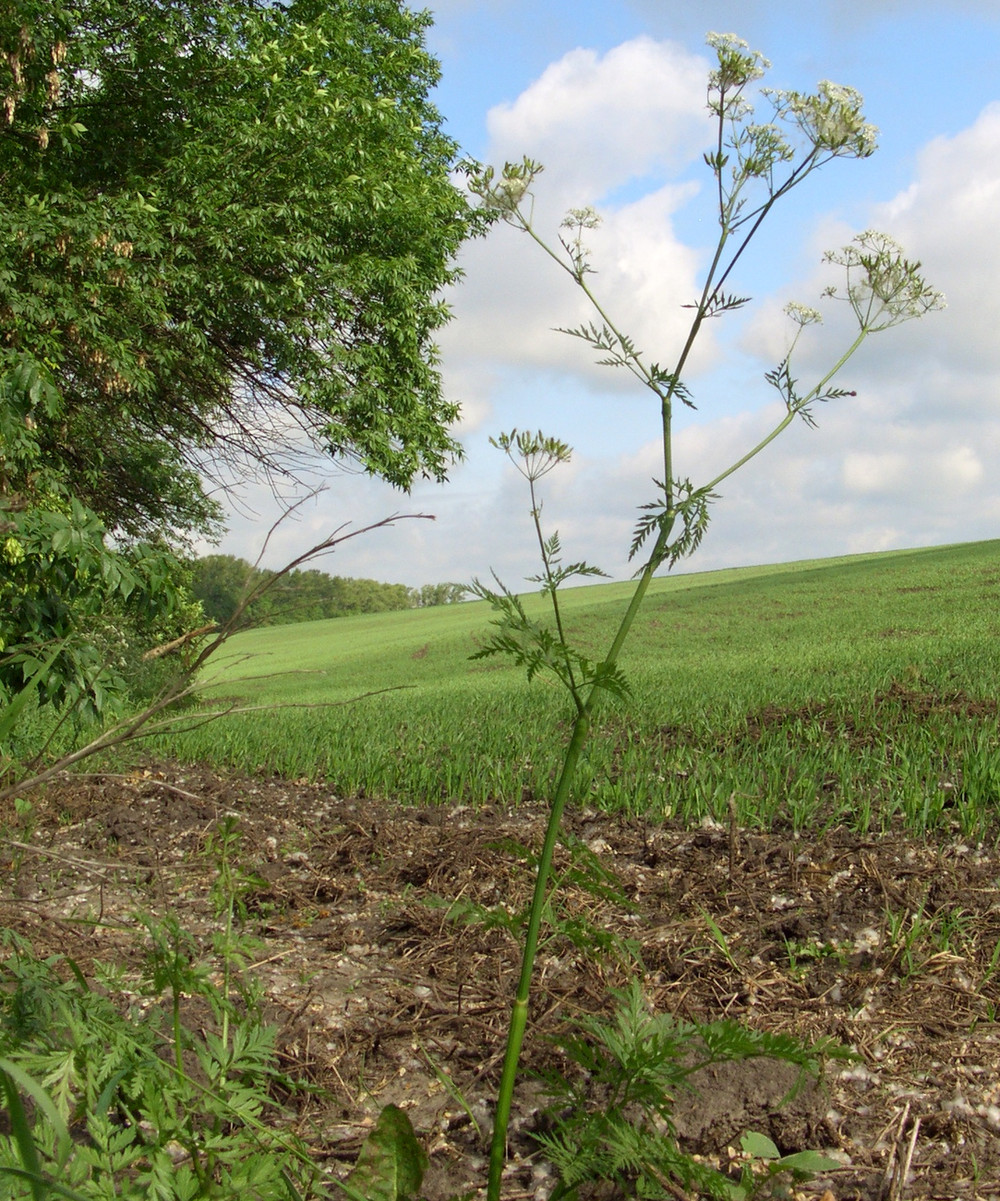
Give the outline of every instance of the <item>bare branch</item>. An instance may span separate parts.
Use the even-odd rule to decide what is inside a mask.
[[[60,756],[47,767],[14,779],[12,783],[0,787],[0,801],[23,794],[61,775],[76,764],[101,752],[166,731],[181,733],[229,715],[289,708],[324,708],[337,707],[409,686],[401,685],[375,690],[341,701],[255,705],[231,705],[195,714],[166,712],[181,701],[190,698],[206,686],[198,677],[206,663],[237,632],[245,626],[244,618],[251,606],[283,577],[303,564],[334,551],[341,543],[367,533],[394,525],[398,521],[412,519],[434,520],[433,514],[396,514],[350,531],[346,522],[327,537],[252,588],[240,601],[234,613],[223,626],[203,626],[147,653],[143,658],[150,659],[162,656],[210,633],[215,633],[190,664],[185,665],[152,702],[139,712],[122,719],[80,748]],[[288,508],[268,531],[261,554],[280,524],[310,497],[306,496]],[[12,761],[0,767],[0,780],[12,772],[15,766]],[[40,756],[31,765],[38,765]]]

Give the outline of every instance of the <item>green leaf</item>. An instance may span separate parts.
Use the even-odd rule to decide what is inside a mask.
[[[806,1175],[831,1171],[841,1168],[842,1164],[828,1156],[816,1151],[808,1150],[782,1157],[778,1163],[781,1168],[790,1170],[797,1175],[801,1174]]]
[[[53,551],[58,554],[62,554],[69,550],[74,540],[74,532],[68,525],[55,530],[52,537],[51,543]]]
[[[0,1077],[12,1114],[19,1112],[22,1120],[17,1123],[17,1138],[19,1150],[27,1170],[37,1175],[40,1171],[38,1156],[19,1097],[18,1087],[26,1092],[51,1125],[56,1138],[57,1160],[61,1168],[68,1157],[72,1144],[68,1128],[46,1091],[30,1076],[9,1059],[0,1059]]]
[[[19,1094],[13,1080],[6,1072],[0,1071],[0,1079],[6,1099],[13,1136],[26,1170],[31,1180],[32,1194],[36,1201],[44,1201],[46,1191],[42,1181],[40,1160],[26,1113]]]
[[[21,713],[35,692],[30,686],[24,686],[13,697],[0,711],[0,745],[8,738],[14,729]],[[40,667],[37,674],[46,675],[63,649],[60,644],[50,654]]]
[[[32,1187],[34,1197],[46,1199],[51,1195],[63,1198],[67,1201],[89,1201],[89,1199],[79,1192],[45,1178],[27,1170],[4,1166],[0,1166],[0,1174],[27,1181]],[[38,1188],[42,1189],[41,1193],[36,1192]]]
[[[346,1180],[350,1190],[358,1190],[369,1201],[405,1201],[419,1192],[427,1164],[426,1154],[416,1139],[410,1120],[403,1110],[391,1104],[384,1107],[374,1128],[363,1145],[355,1167]]]
[[[758,1132],[748,1132],[741,1137],[741,1147],[744,1152],[754,1157],[769,1160],[780,1160],[781,1154],[775,1143],[767,1136]]]

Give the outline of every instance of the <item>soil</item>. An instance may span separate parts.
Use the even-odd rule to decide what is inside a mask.
[[[0,922],[31,939],[37,953],[70,955],[85,973],[99,960],[135,967],[144,952],[137,911],[172,912],[208,947],[216,926],[210,895],[216,865],[206,846],[226,815],[237,815],[248,930],[261,941],[252,973],[265,990],[285,1069],[319,1087],[298,1098],[297,1126],[328,1170],[345,1175],[382,1105],[391,1101],[407,1111],[430,1157],[423,1195],[430,1201],[481,1193],[492,1105],[519,960],[515,939],[502,925],[457,923],[447,912],[455,900],[513,914],[524,908],[531,886],[530,854],[540,846],[546,813],[534,805],[472,809],[453,804],[411,809],[388,801],[334,796],[324,785],[220,775],[205,768],[160,764],[125,775],[73,776],[34,795],[31,815],[0,812]],[[752,1060],[705,1069],[695,1093],[679,1096],[675,1118],[683,1147],[724,1166],[745,1130],[765,1132],[783,1152],[824,1150],[841,1164],[796,1194],[831,1201],[1000,1200],[1000,855],[995,848],[944,838],[864,837],[836,827],[807,837],[710,825],[694,830],[576,809],[565,828],[618,883],[619,897],[568,875],[561,895],[565,919],[641,944],[643,987],[654,1010],[697,1022],[731,1017],[752,1027],[813,1040],[830,1036],[858,1053],[854,1061],[828,1061],[824,1079],[783,1105],[796,1073],[778,1061]],[[543,949],[524,1063],[531,1070],[559,1063],[554,1037],[584,1015],[611,1013],[611,990],[625,987],[640,969],[558,937]],[[530,1079],[517,1093],[505,1198],[544,1198],[555,1181],[531,1135],[543,1125],[541,1087]],[[560,872],[572,866],[565,848],[557,857]]]

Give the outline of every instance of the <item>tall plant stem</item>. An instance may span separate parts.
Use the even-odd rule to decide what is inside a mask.
[[[520,976],[512,1010],[498,1096],[490,1158],[487,1195],[488,1201],[499,1201],[503,1169],[506,1159],[506,1140],[512,1101],[517,1079],[521,1049],[527,1025],[531,983],[554,853],[558,840],[562,815],[571,790],[579,760],[590,729],[590,704],[594,691],[577,714],[552,802],[544,841],[536,872],[535,886],[524,943]]]
[[[498,1095],[490,1157],[487,1201],[499,1201],[511,1106],[517,1079],[521,1050],[527,1025],[531,986],[555,849],[559,839],[563,813],[571,791],[580,757],[590,731],[592,710],[601,688],[593,685],[577,713],[550,809],[544,842],[537,866],[534,890],[523,949],[520,974],[508,1030],[508,1036]],[[642,572],[605,661],[610,667],[615,664],[654,575],[659,556],[670,535],[670,525],[666,525],[660,532],[653,555]]]
[[[532,980],[551,883],[552,864],[564,813],[590,729],[599,691],[622,688],[616,665],[657,569],[691,552],[700,542],[714,488],[760,454],[799,416],[811,423],[810,406],[848,393],[827,386],[870,334],[941,306],[942,299],[919,275],[919,264],[906,261],[892,241],[870,231],[827,259],[848,267],[846,296],[860,324],[855,339],[834,365],[804,397],[798,394],[788,366],[796,341],[778,368],[765,377],[781,394],[785,410],[755,445],[699,489],[674,478],[673,419],[675,403],[693,404],[682,380],[692,351],[707,319],[743,306],[747,299],[722,290],[775,205],[814,171],[838,156],[865,158],[874,150],[874,129],[863,121],[856,92],[823,84],[815,97],[779,92],[775,122],[788,122],[806,136],[811,146],[795,166],[785,167],[797,154],[775,127],[751,124],[752,106],[744,102],[742,92],[762,75],[766,61],[730,35],[710,35],[720,60],[709,81],[709,106],[718,118],[715,152],[705,157],[716,178],[719,236],[697,303],[672,373],[649,361],[604,308],[586,280],[591,272],[581,230],[597,226],[591,209],[572,210],[562,226],[579,229],[575,241],[560,236],[562,255],[533,229],[532,210],[520,207],[540,166],[526,158],[521,166],[508,164],[498,183],[491,167],[476,175],[473,188],[494,212],[529,236],[579,286],[600,322],[562,331],[587,341],[601,354],[600,363],[625,369],[657,397],[661,426],[663,474],[657,503],[642,506],[659,514],[640,521],[633,543],[633,555],[656,527],[655,540],[603,662],[575,677],[556,592],[565,576],[554,570],[540,524],[540,506],[532,483],[532,513],[565,666],[555,670],[572,695],[576,713],[551,805],[542,851],[539,858],[497,1100],[487,1188],[487,1201],[499,1201],[510,1113],[527,1022]],[[819,318],[801,305],[789,307],[800,328]],[[758,180],[766,190],[763,201],[754,205],[745,193]],[[553,667],[550,641],[538,640],[543,660]],[[520,653],[516,639],[489,649]],[[526,619],[514,625],[519,636],[530,632]],[[531,659],[528,679],[538,670],[539,659]],[[670,543],[679,518],[683,532]]]
[[[594,685],[581,704],[578,692],[573,693],[578,709],[551,805],[543,846],[536,869],[536,878],[523,949],[520,974],[512,1010],[498,1095],[490,1157],[487,1201],[499,1201],[511,1108],[527,1021],[534,966],[549,887],[553,857],[558,840],[565,806],[571,792],[579,760],[590,731],[592,711],[601,687]],[[643,569],[604,661],[610,667],[616,664],[669,542],[674,522],[671,516],[661,527],[652,552]],[[706,485],[707,491],[715,487],[760,453],[778,437],[812,398],[817,397],[862,344],[869,331],[863,327],[849,347],[800,404],[790,408],[772,430],[744,455]],[[665,457],[669,463],[671,451],[669,426],[666,422]]]

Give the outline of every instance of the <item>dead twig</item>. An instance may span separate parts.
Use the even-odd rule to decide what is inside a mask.
[[[40,770],[29,770],[27,776],[19,777],[12,762],[0,763],[0,782],[6,776],[13,776],[13,782],[0,787],[0,801],[19,796],[59,776],[80,761],[132,741],[166,731],[183,732],[227,715],[286,707],[271,705],[240,706],[236,703],[194,716],[167,712],[181,701],[191,698],[199,689],[198,676],[205,664],[232,636],[248,624],[245,619],[250,607],[283,577],[304,563],[332,552],[345,541],[408,519],[434,519],[432,514],[395,514],[349,532],[345,524],[254,587],[242,598],[230,619],[222,626],[203,627],[184,636],[174,643],[188,643],[213,628],[216,632],[150,705],[113,725],[95,738]],[[262,555],[277,527],[316,491],[287,509],[271,528],[265,540]],[[350,700],[330,703],[336,705],[345,704],[393,689],[380,689]],[[287,707],[326,708],[327,702],[314,705],[293,704]]]

